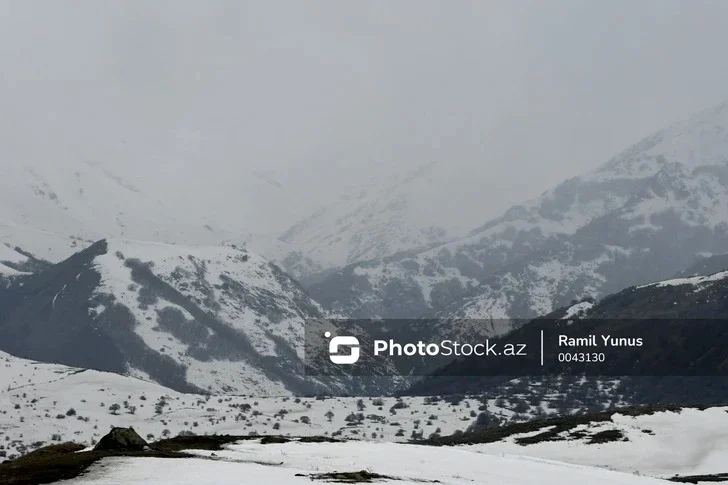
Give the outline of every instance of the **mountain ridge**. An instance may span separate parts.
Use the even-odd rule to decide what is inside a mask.
[[[399,318],[438,314],[449,317],[484,318],[527,318],[545,314],[575,298],[602,296],[626,286],[668,277],[695,261],[697,254],[725,252],[728,247],[728,118],[728,104],[723,104],[653,134],[628,148],[597,169],[564,182],[535,199],[516,206],[462,238],[432,248],[395,262],[383,260],[352,264],[309,288],[313,297],[340,312],[357,317]]]
[[[178,390],[202,392],[220,391],[299,392],[309,389],[292,370],[301,365],[301,338],[304,319],[323,317],[323,309],[306,295],[302,288],[274,265],[248,251],[222,247],[190,248],[163,244],[110,239],[99,241],[62,262],[38,273],[17,279],[0,293],[0,331],[3,349],[23,357],[130,375],[138,375]]]

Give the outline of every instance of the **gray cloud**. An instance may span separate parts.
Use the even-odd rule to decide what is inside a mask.
[[[228,218],[242,211],[252,230],[280,230],[366,175],[385,175],[435,160],[452,168],[441,194],[469,192],[479,203],[460,212],[470,220],[486,220],[511,204],[536,195],[565,178],[590,169],[634,141],[671,122],[728,98],[728,75],[722,47],[728,44],[728,4],[722,1],[658,0],[594,2],[490,1],[278,1],[106,0],[0,0],[0,102],[5,156],[59,163],[77,158],[104,161],[144,185],[164,174],[166,183],[155,187],[167,200],[206,206]],[[285,188],[276,192],[252,174],[264,169]],[[196,199],[180,195],[192,187],[200,192]],[[232,199],[242,201],[246,207],[224,207]]]

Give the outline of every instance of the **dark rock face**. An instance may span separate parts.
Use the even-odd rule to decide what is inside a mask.
[[[102,438],[94,448],[95,451],[143,451],[149,448],[148,444],[144,439],[140,437],[132,427],[126,428],[115,427],[106,435]]]
[[[99,275],[92,267],[93,258],[106,252],[107,246],[105,241],[99,241],[88,248],[57,264],[35,275],[14,280],[12,284],[0,291],[0,338],[2,350],[23,357],[43,361],[61,363],[67,365],[121,373],[125,370],[125,358],[106,334],[93,330],[93,319],[88,310],[89,305],[97,304],[93,292],[99,283]],[[63,288],[70,298],[58,298],[54,305],[54,298]]]

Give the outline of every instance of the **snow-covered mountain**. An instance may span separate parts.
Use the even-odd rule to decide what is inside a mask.
[[[343,195],[298,222],[279,235],[244,232],[223,243],[248,247],[276,263],[290,275],[307,285],[320,280],[328,273],[349,264],[389,256],[398,252],[428,247],[465,233],[471,221],[443,216],[443,206],[436,193],[443,188],[443,165],[430,163],[396,177],[373,177],[360,185],[338,189]],[[439,214],[435,213],[432,206],[438,206]]]
[[[528,379],[533,397],[564,393],[564,409],[588,406],[608,400],[631,405],[670,403],[695,404],[724,404],[728,396],[724,364],[728,358],[728,333],[726,323],[728,312],[728,266],[724,256],[714,256],[689,269],[691,276],[682,276],[627,288],[596,301],[589,299],[560,308],[549,314],[529,321],[522,320],[506,329],[496,327],[495,335],[508,333],[507,341],[538,342],[541,331],[551,335],[566,332],[575,337],[594,335],[639,335],[648,345],[633,352],[625,349],[611,353],[607,359],[610,378],[578,376],[576,371],[564,375],[558,366],[551,368],[548,358],[546,362],[547,378],[535,377]],[[502,392],[509,387],[498,378],[492,378],[493,363],[487,359],[472,358],[450,363],[429,377],[414,383],[408,393],[425,395],[451,393]],[[605,395],[584,398],[584,387],[604,386],[607,382]],[[700,266],[723,269],[714,273],[699,270]],[[524,372],[524,367],[513,372]],[[689,331],[684,322],[690,322]],[[571,388],[564,382],[573,382]],[[461,376],[483,376],[467,378]]]
[[[458,180],[445,163],[429,163],[396,177],[386,178],[374,178],[363,187],[351,189],[348,195],[323,208],[293,226],[279,238],[299,250],[303,256],[317,262],[324,268],[338,268],[352,263],[384,257],[403,251],[431,246],[465,234],[479,220],[472,215],[473,211],[457,210],[468,204],[474,204],[479,194]],[[453,184],[463,185],[462,191],[444,196],[442,190]]]
[[[165,205],[151,194],[140,189],[99,163],[54,163],[36,164],[19,162],[11,158],[0,158],[0,243],[19,248],[39,258],[55,262],[66,258],[75,252],[104,237],[115,237],[183,244],[214,244],[224,239],[233,237],[234,233],[224,230],[214,222]]]
[[[697,319],[720,319],[721,324],[728,313],[728,265],[721,265],[723,269],[714,273],[695,274],[687,277],[678,277],[629,288],[607,297],[591,307],[583,314],[582,318],[598,319],[631,318],[674,318]]]
[[[301,279],[349,263],[388,255],[401,250],[430,245],[445,238],[446,228],[427,226],[434,217],[424,208],[438,172],[429,165],[391,181],[373,182],[364,189],[352,189],[357,195],[328,206],[280,235],[270,232],[258,232],[259,217],[251,214],[259,204],[295,204],[282,196],[286,189],[266,174],[254,173],[240,181],[226,180],[223,174],[208,174],[218,187],[214,194],[206,193],[203,201],[193,197],[189,185],[180,186],[180,191],[189,194],[186,198],[170,194],[170,185],[183,176],[179,174],[153,181],[125,178],[101,163],[73,161],[64,156],[63,163],[26,163],[4,156],[0,163],[0,242],[13,248],[17,247],[41,259],[58,262],[99,239],[113,237],[188,245],[234,244],[247,247],[275,262],[293,277]]]
[[[14,279],[0,294],[0,345],[3,350],[32,359],[139,376],[179,390],[272,394],[311,391],[301,378],[303,320],[323,317],[323,309],[307,295],[300,286],[277,267],[254,253],[230,247],[192,247],[111,239],[100,241],[64,261],[36,274]]]
[[[601,296],[631,285],[667,278],[692,264],[700,255],[728,252],[728,102],[647,137],[594,171],[568,180],[533,200],[508,210],[504,215],[476,229],[466,237],[414,253],[350,265],[308,289],[317,300],[341,312],[358,317],[409,317],[437,313],[444,316],[466,318],[527,318],[545,314],[576,299]]]
[[[300,250],[272,234],[244,232],[232,238],[221,241],[221,245],[244,248],[260,254],[283,269],[286,273],[299,281],[304,282],[307,277],[321,273],[328,269],[321,261],[316,261],[305,255]]]

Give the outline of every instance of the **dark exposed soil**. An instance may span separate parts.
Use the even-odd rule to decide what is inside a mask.
[[[677,476],[669,478],[668,480],[673,482],[682,483],[690,483],[692,484],[717,482],[728,482],[728,473],[721,473],[719,474],[705,475],[683,476]]]
[[[334,472],[318,474],[308,475],[311,480],[318,480],[336,483],[371,483],[380,480],[400,480],[397,478],[363,470],[359,471],[351,472]],[[305,475],[297,475],[300,476],[307,476]]]
[[[598,444],[610,442],[621,441],[626,441],[627,439],[620,430],[606,430],[597,433],[591,436],[588,444]]]
[[[261,439],[261,444],[279,444],[286,443],[290,441],[290,439],[282,437],[283,436],[267,436]]]
[[[77,477],[85,471],[94,463],[106,457],[123,456],[173,458],[182,458],[192,456],[182,453],[166,452],[152,449],[147,451],[98,451],[78,452],[86,447],[72,443],[66,443],[42,448],[14,460],[0,464],[0,482],[4,485],[39,485]]]
[[[112,457],[193,458],[182,450],[222,450],[225,445],[245,440],[261,440],[262,444],[282,443],[295,440],[311,443],[338,441],[331,438],[318,436],[299,438],[285,438],[278,436],[258,436],[212,435],[210,436],[180,436],[162,440],[149,444],[145,450],[124,449],[120,450],[96,450],[81,452],[86,446],[73,443],[66,443],[47,446],[34,451],[16,459],[0,464],[0,483],[4,485],[37,485],[75,478],[84,473],[89,467],[103,458]]]

